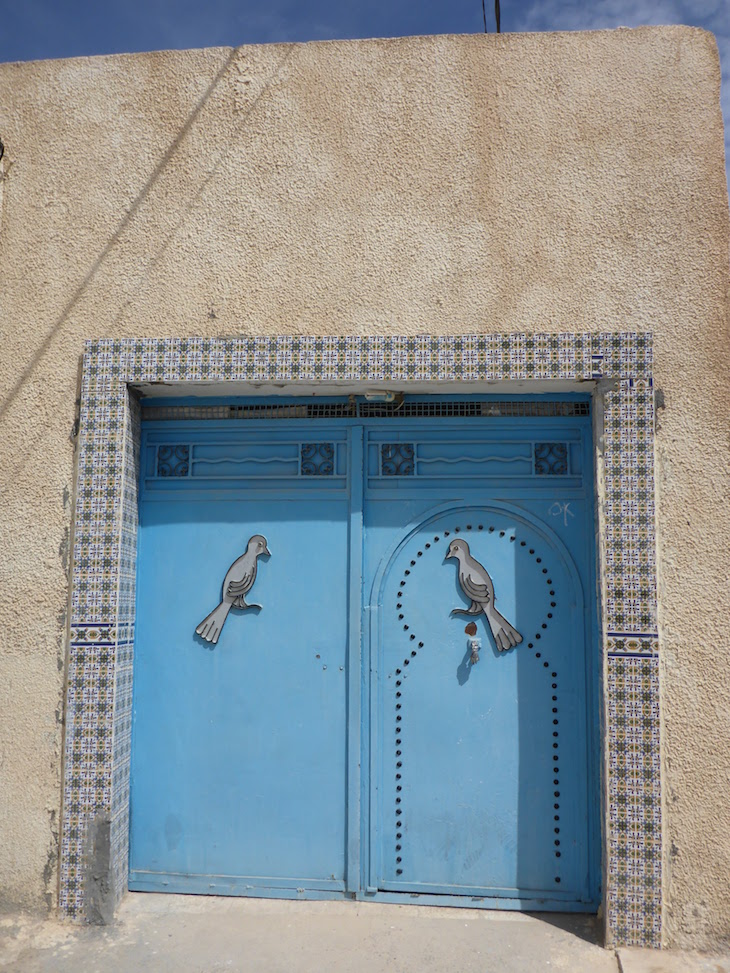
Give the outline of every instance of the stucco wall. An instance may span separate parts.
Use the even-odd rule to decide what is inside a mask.
[[[730,943],[730,663],[722,640],[730,611],[726,559],[730,543],[728,460],[728,216],[717,52],[710,34],[677,27],[576,34],[445,37],[219,49],[0,66],[0,136],[7,149],[0,166],[0,390],[0,629],[3,643],[0,661],[0,890],[5,903],[41,908],[55,897],[75,405],[81,344],[86,337],[296,333],[347,334],[653,330],[658,403],[657,464],[666,804],[665,833],[665,942],[711,947]]]

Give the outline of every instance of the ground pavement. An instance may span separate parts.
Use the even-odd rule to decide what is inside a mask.
[[[599,943],[599,929],[594,918],[349,902],[312,902],[131,893],[125,897],[114,926],[86,927],[14,914],[0,915],[0,972],[5,973],[182,973],[454,973],[531,973],[561,971],[573,973],[730,973],[730,958],[640,950],[605,950]]]

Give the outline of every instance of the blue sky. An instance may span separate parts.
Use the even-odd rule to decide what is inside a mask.
[[[481,32],[483,28],[481,0],[365,0],[357,3],[328,0],[119,0],[0,0],[0,61],[8,61],[221,45],[428,34]],[[501,0],[502,32],[599,29],[650,24],[686,24],[705,28],[716,34],[723,68],[722,100],[726,131],[726,156],[730,157],[730,0]],[[494,31],[494,0],[486,0],[488,29]]]

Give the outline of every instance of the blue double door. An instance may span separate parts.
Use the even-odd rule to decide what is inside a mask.
[[[143,424],[131,791],[130,888],[266,896],[318,897],[357,896],[539,909],[594,910],[598,903],[595,674],[590,653],[594,621],[589,419],[580,417],[415,418],[152,421]]]

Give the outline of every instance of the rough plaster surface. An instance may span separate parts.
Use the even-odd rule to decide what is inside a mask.
[[[665,937],[668,944],[713,948],[730,944],[730,669],[723,639],[730,610],[727,563],[730,538],[728,463],[728,216],[717,52],[711,34],[670,26],[597,33],[438,37],[218,49],[0,65],[0,135],[7,149],[0,166],[0,633],[0,829],[0,887],[5,901],[37,909],[54,901],[62,739],[61,712],[73,479],[73,436],[81,345],[86,337],[301,333],[348,334],[649,330],[655,333],[656,379],[660,392],[657,469],[666,805]]]

